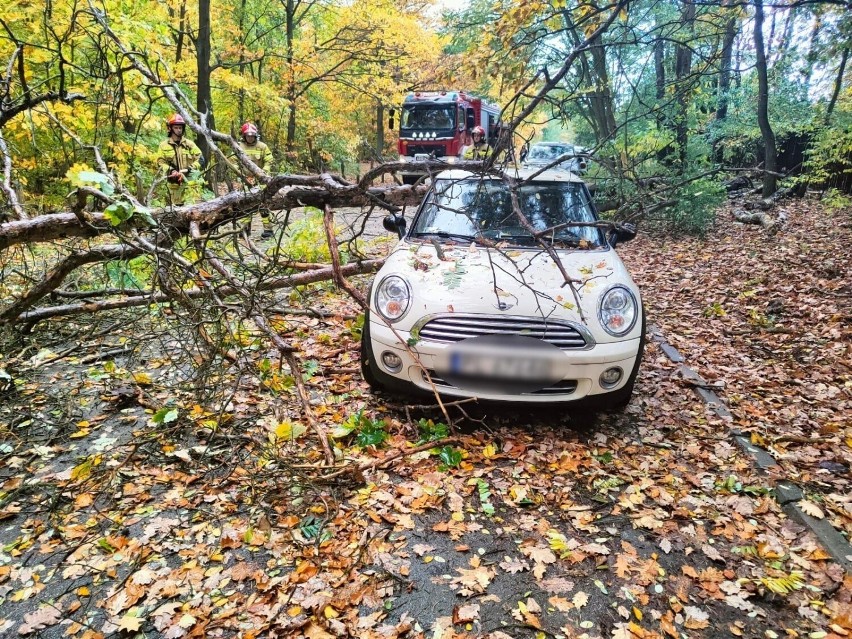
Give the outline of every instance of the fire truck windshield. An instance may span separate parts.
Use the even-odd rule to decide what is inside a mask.
[[[401,128],[404,129],[421,131],[424,130],[453,129],[455,125],[455,120],[456,106],[436,106],[417,105],[415,106],[404,106],[401,119]]]

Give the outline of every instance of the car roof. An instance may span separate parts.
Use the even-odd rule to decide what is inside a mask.
[[[532,144],[531,147],[540,146],[564,146],[573,147],[577,145],[568,142],[550,141],[548,142],[537,142]]]
[[[582,183],[585,181],[575,174],[565,170],[550,169],[542,171],[536,168],[527,168],[523,167],[519,168],[509,167],[505,172],[511,177],[520,180],[528,180],[535,183],[540,182],[571,182]],[[484,175],[460,169],[450,169],[442,171],[435,176],[436,179],[461,180],[468,179],[481,179],[500,180],[499,176],[493,175]],[[535,178],[530,179],[535,174]]]

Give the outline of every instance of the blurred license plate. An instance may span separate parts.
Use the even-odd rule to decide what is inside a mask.
[[[548,387],[563,377],[566,358],[556,346],[538,339],[524,336],[494,334],[465,339],[449,346],[435,357],[435,371],[450,384],[472,392],[479,392],[515,395]]]
[[[414,155],[414,161],[417,162],[425,162],[429,160],[429,155],[424,153],[418,153]]]
[[[552,359],[533,357],[529,355],[489,354],[463,353],[457,352],[450,355],[450,372],[454,375],[496,379],[532,379],[550,378],[553,374],[553,363]]]

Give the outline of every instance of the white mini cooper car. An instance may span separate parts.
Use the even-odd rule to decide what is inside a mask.
[[[569,172],[546,171],[529,180],[536,170],[519,169],[509,181],[453,169],[437,174],[408,231],[403,217],[387,216],[384,227],[402,238],[372,282],[362,338],[361,357],[363,376],[372,388],[396,392],[421,391],[453,397],[538,403],[571,402],[594,409],[623,406],[629,403],[643,352],[645,329],[644,311],[639,291],[615,251],[615,243],[635,237],[633,228],[600,225],[584,181]],[[525,222],[515,211],[513,200],[524,214]]]

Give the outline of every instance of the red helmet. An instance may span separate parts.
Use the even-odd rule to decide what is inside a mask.
[[[472,130],[472,135],[476,135],[478,134],[483,136],[485,135],[485,131],[483,127],[479,126],[475,126]]]
[[[246,122],[241,126],[240,132],[242,136],[247,136],[251,135],[253,136],[257,136],[258,130],[256,126],[250,122]]]
[[[181,115],[177,113],[170,115],[166,122],[167,124],[167,129],[174,125],[185,125],[185,121]]]

